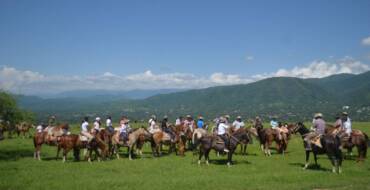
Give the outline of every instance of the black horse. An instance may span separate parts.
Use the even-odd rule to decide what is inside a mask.
[[[320,154],[324,154],[326,153],[331,162],[331,163],[333,167],[332,171],[335,173],[336,172],[341,173],[341,167],[343,158],[342,156],[342,152],[340,148],[340,139],[336,136],[328,135],[324,135],[320,137],[320,142],[322,146],[323,147],[320,147],[314,144],[310,143],[310,146],[306,146],[308,145],[304,139],[305,136],[311,132],[306,128],[302,122],[298,122],[293,130],[294,133],[299,133],[302,137],[306,151],[306,162],[304,168],[306,170],[309,165],[309,158],[310,152],[312,152],[314,157],[316,167],[317,165],[318,167],[317,160],[317,155]]]
[[[215,152],[221,152],[225,149],[225,145],[221,139],[221,144],[220,142],[220,138],[216,136],[204,136],[199,139],[199,141],[195,142],[195,147],[200,144],[199,155],[198,164],[202,163],[201,162],[202,156],[204,155],[206,162],[207,166],[209,163],[209,154],[212,148],[213,149],[217,151]],[[242,128],[232,133],[229,137],[229,146],[227,147],[229,151],[227,154],[227,164],[229,167],[232,163],[232,156],[234,153],[238,144],[243,143],[248,143],[249,141],[249,137],[248,132],[247,130]]]
[[[3,128],[1,126],[0,128],[0,141],[4,139],[3,132]]]

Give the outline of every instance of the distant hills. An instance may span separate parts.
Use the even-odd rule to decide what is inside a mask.
[[[139,92],[137,94],[133,93],[129,96],[119,95],[104,95],[90,96],[81,92],[74,94],[80,94],[81,96],[68,97],[49,99],[42,99],[37,97],[19,96],[19,104],[23,107],[31,110],[37,113],[39,119],[45,119],[47,115],[56,114],[61,120],[78,121],[85,115],[91,116],[100,115],[100,116],[111,115],[117,119],[120,115],[124,114],[136,119],[146,118],[153,113],[160,115],[166,114],[173,118],[180,115],[189,114],[197,115],[201,114],[210,119],[222,114],[229,114],[233,116],[241,115],[247,118],[252,118],[258,115],[266,119],[273,115],[277,115],[282,120],[289,121],[310,120],[314,112],[322,112],[326,116],[327,120],[333,120],[336,114],[343,111],[343,106],[349,106],[348,111],[354,120],[370,120],[370,72],[366,72],[358,75],[346,74],[340,74],[318,79],[303,79],[287,77],[275,77],[262,80],[249,84],[213,87],[204,89],[164,93],[146,97]]]

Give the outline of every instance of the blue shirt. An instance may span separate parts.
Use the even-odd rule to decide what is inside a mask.
[[[271,120],[270,124],[273,129],[278,127],[278,122],[275,120]]]
[[[203,128],[204,123],[203,120],[198,120],[197,124],[198,128]]]

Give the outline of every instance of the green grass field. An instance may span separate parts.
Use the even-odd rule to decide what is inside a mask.
[[[68,162],[63,164],[61,160],[55,161],[56,147],[43,146],[42,153],[43,161],[33,160],[33,149],[32,140],[19,138],[7,139],[0,142],[0,190],[15,190],[32,189],[36,190],[47,189],[84,189],[95,190],[108,189],[112,190],[119,189],[145,189],[150,190],[161,189],[241,189],[326,189],[370,189],[370,162],[369,158],[363,164],[355,163],[354,158],[343,160],[343,174],[331,174],[331,166],[325,154],[319,157],[320,168],[303,170],[304,158],[304,151],[301,138],[296,134],[291,140],[288,147],[288,152],[285,156],[274,154],[270,157],[265,157],[259,148],[259,144],[255,139],[253,144],[247,148],[248,156],[235,155],[234,160],[234,165],[229,168],[224,164],[225,157],[216,157],[215,153],[211,152],[211,162],[208,167],[204,164],[200,166],[196,163],[196,159],[191,152],[187,152],[185,157],[180,157],[173,154],[154,159],[149,152],[149,145],[145,146],[144,157],[129,161],[126,156],[126,149],[120,149],[123,156],[120,160],[114,159],[90,164],[86,161],[72,162],[72,153],[70,153]],[[360,129],[370,134],[370,123],[354,123],[353,128]]]

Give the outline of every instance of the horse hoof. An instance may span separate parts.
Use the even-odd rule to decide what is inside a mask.
[[[200,159],[199,161],[198,159],[198,165],[202,164],[201,163]]]
[[[228,167],[231,167],[231,163],[229,161],[227,164]]]
[[[207,165],[209,165],[209,161],[207,159],[206,164]]]

